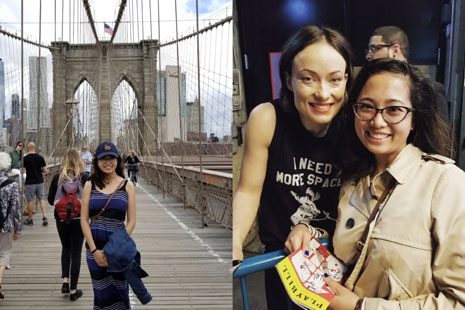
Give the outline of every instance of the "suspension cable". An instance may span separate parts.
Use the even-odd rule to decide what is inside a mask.
[[[101,46],[100,41],[99,41],[96,30],[95,25],[90,8],[90,5],[88,0],[82,0],[87,14],[88,19],[88,23],[89,22],[96,41],[96,43],[100,48]],[[126,0],[121,0],[124,1]]]
[[[20,35],[22,36],[17,36],[17,35],[10,32],[6,30],[2,29],[0,29],[0,33],[18,40],[22,42],[24,41],[25,42],[32,45],[44,48],[51,49],[57,49],[52,47],[51,47],[35,42],[32,41],[23,37],[23,34]]]
[[[114,25],[112,36],[110,40],[110,45],[109,43],[110,47],[112,43],[119,27],[120,22],[126,6],[127,0],[121,0],[121,2],[118,13],[117,18],[115,22],[115,27]]]
[[[177,0],[175,0],[175,22],[176,28],[175,26],[176,32],[176,52],[178,83],[178,96],[179,118],[180,137],[181,159],[181,166],[184,170],[184,151],[183,137],[182,114],[182,108],[181,99],[181,82],[182,78],[180,65],[179,60],[179,52],[178,29],[177,6]],[[184,179],[182,180],[183,196],[184,208],[186,208],[186,187]]]
[[[199,138],[202,130],[201,103],[200,76],[200,50],[199,35],[198,33],[196,37],[197,57],[197,89],[198,111],[199,118],[198,127]],[[197,139],[199,140],[199,154],[200,168],[199,166],[200,172],[200,189],[199,191],[201,195],[201,203],[200,207],[201,211],[202,227],[205,227],[204,210],[202,205],[204,201],[203,173],[203,168],[202,151],[201,149],[202,143],[201,139]],[[198,0],[196,0],[196,32],[199,33],[199,20],[198,4]]]

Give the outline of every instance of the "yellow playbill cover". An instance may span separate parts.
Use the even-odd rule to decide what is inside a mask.
[[[300,249],[296,250],[276,265],[277,270],[286,289],[292,301],[304,309],[323,310],[328,307],[334,296],[334,292],[325,284],[325,273],[337,281],[341,281],[346,269],[345,265],[328,251],[328,250],[315,239],[312,239],[310,243],[310,250],[306,253]]]

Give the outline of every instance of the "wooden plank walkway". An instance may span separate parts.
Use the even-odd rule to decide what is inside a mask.
[[[142,255],[142,267],[151,275],[143,280],[154,299],[147,305],[142,305],[130,289],[132,309],[232,309],[232,280],[229,269],[231,258],[231,231],[211,222],[206,228],[202,228],[200,215],[194,209],[184,209],[182,203],[170,197],[162,198],[162,193],[152,186],[145,184],[141,179],[140,186],[136,189],[137,209],[137,223],[133,236]],[[50,226],[42,227],[40,211],[34,217],[34,226],[24,226],[22,237],[15,242],[11,263],[12,268],[4,272],[3,283],[5,299],[0,301],[0,309],[10,310],[21,309],[92,309],[93,297],[91,281],[85,258],[84,246],[78,288],[83,290],[83,297],[74,302],[70,302],[68,296],[61,294],[61,270],[60,263],[61,247],[53,216],[53,207],[48,206],[47,211]]]

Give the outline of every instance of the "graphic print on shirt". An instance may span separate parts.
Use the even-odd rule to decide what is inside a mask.
[[[294,225],[303,222],[309,223],[312,221],[319,221],[328,219],[336,221],[329,213],[318,208],[317,202],[322,195],[316,189],[332,188],[341,186],[341,180],[338,173],[336,176],[333,172],[334,166],[327,163],[315,162],[308,158],[297,158],[293,157],[293,167],[296,173],[284,173],[280,171],[276,171],[276,182],[285,184],[296,188],[296,191],[291,190],[290,194],[300,205],[294,214],[290,217]],[[298,189],[303,187],[307,185],[304,195],[297,194]]]

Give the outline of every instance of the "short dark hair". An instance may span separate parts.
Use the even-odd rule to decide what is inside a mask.
[[[352,82],[353,76],[352,70],[353,66],[353,57],[350,45],[343,35],[331,28],[327,27],[319,27],[312,25],[302,28],[290,37],[283,47],[279,65],[279,73],[281,81],[281,88],[279,101],[282,106],[284,111],[289,112],[295,112],[294,97],[293,92],[288,89],[286,85],[286,75],[292,76],[292,66],[295,56],[309,45],[320,41],[324,41],[334,48],[338,52],[339,52],[346,62],[346,68],[345,73],[348,77],[346,87],[346,94]]]
[[[400,28],[396,26],[384,26],[378,28],[374,30],[371,36],[382,36],[383,41],[387,44],[398,44],[400,47],[402,53],[407,61],[409,57],[409,42],[408,37],[404,31]]]
[[[98,164],[98,160],[95,156],[93,159],[93,172],[91,176],[90,177],[91,182],[97,186],[97,187],[102,189],[106,186],[105,181],[106,176],[104,172],[99,168]],[[123,178],[125,178],[123,164],[121,156],[116,157],[117,161],[117,165],[115,171],[117,175]]]
[[[414,109],[413,114],[414,127],[407,139],[407,143],[411,143],[422,150],[423,152],[437,154],[449,157],[455,157],[455,145],[448,122],[441,116],[438,107],[437,97],[427,76],[423,74],[420,70],[410,65],[406,62],[388,58],[379,58],[371,61],[361,69],[356,78],[351,89],[347,105],[343,108],[344,122],[344,147],[345,151],[343,167],[344,179],[351,179],[360,176],[375,163],[374,155],[366,149],[358,138],[355,132],[354,120],[355,116],[351,106],[356,103],[359,95],[369,78],[379,73],[386,72],[403,75],[407,77],[410,82],[410,100]]]

